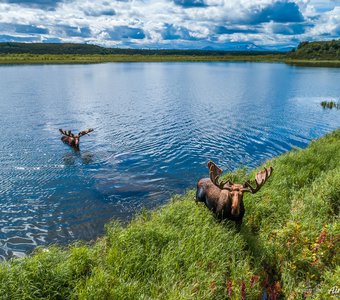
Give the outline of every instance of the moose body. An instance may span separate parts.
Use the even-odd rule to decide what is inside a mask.
[[[79,150],[79,147],[80,137],[89,133],[93,131],[94,130],[90,128],[80,132],[76,135],[73,134],[70,130],[66,131],[67,130],[59,129],[59,130],[63,135],[61,139],[64,143],[69,144],[69,145],[77,150]]]
[[[204,202],[208,209],[215,213],[218,219],[222,220],[226,219],[235,221],[238,227],[242,224],[242,221],[245,211],[243,200],[243,194],[246,192],[256,193],[263,185],[272,174],[273,168],[267,168],[257,173],[255,180],[256,180],[256,186],[254,189],[247,180],[244,184],[234,184],[229,180],[219,181],[219,177],[222,173],[222,170],[215,165],[212,161],[208,161],[208,165],[210,178],[203,178],[198,181],[196,195],[196,202]]]
[[[199,181],[197,185],[196,200],[198,202],[204,202],[207,208],[216,214],[217,218],[222,220],[227,219],[232,220],[237,222],[241,222],[245,212],[243,201],[243,196],[238,198],[238,192],[236,191],[222,190],[213,184],[210,178],[204,178]]]

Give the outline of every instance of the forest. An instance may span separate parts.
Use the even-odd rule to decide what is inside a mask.
[[[276,56],[281,58],[294,59],[332,60],[340,60],[340,38],[339,40],[310,42],[306,41],[300,43],[297,48],[289,52],[267,51],[261,51],[257,50],[249,51],[232,51],[210,50],[202,50],[198,49],[194,50],[166,49],[143,49],[121,48],[107,48],[96,45],[88,44],[56,43],[26,43],[6,42],[0,43],[0,54],[27,54],[40,55],[44,54],[55,55],[140,55],[179,56],[206,56],[210,57],[237,56]]]

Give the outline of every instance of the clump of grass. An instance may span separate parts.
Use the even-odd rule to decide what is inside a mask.
[[[340,109],[340,102],[330,101],[323,101],[319,104],[325,109],[326,108],[332,109],[333,108]]]
[[[340,224],[338,220],[340,189],[340,129],[320,139],[312,142],[306,150],[295,150],[265,163],[274,167],[274,174],[258,194],[245,196],[246,212],[241,232],[237,232],[232,222],[219,223],[202,204],[195,205],[193,200],[195,191],[189,191],[183,196],[176,196],[165,206],[154,211],[144,211],[125,227],[116,222],[107,225],[106,234],[93,245],[75,244],[66,248],[50,247],[46,251],[40,249],[30,257],[0,263],[0,299],[257,299],[266,293],[272,299],[301,299],[309,295],[312,299],[332,299],[329,290],[337,286],[340,273],[338,257]],[[255,174],[256,169],[249,175],[244,170],[234,173],[233,177],[242,179]]]

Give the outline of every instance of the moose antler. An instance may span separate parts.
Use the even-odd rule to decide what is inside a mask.
[[[71,137],[74,137],[74,134],[70,131],[72,130],[65,131],[67,130],[60,129],[59,130],[63,135]]]
[[[254,194],[254,193],[258,192],[271,175],[272,175],[273,169],[272,167],[268,168],[265,168],[257,173],[255,177],[256,186],[254,189],[251,185],[249,181],[246,181],[244,184],[244,188],[241,190],[244,192],[250,192]]]
[[[89,133],[95,130],[91,128],[89,129],[87,129],[78,133],[79,138],[80,137]]]
[[[208,163],[209,173],[210,179],[214,185],[221,189],[225,189],[230,190],[230,185],[234,184],[228,179],[220,181],[219,180],[220,175],[222,174],[222,170],[218,167],[217,167],[215,163],[210,160]],[[226,186],[224,185],[228,184],[228,186]]]

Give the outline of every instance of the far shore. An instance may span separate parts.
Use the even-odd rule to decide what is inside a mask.
[[[176,55],[143,55],[139,54],[127,55],[116,54],[106,55],[71,55],[65,54],[61,55],[41,54],[0,54],[0,65],[27,64],[88,64],[97,63],[120,62],[280,62],[295,65],[335,67],[340,67],[340,60],[326,60],[304,59],[295,59],[287,58],[284,54],[280,55],[269,55],[239,56],[235,55],[215,56]]]

